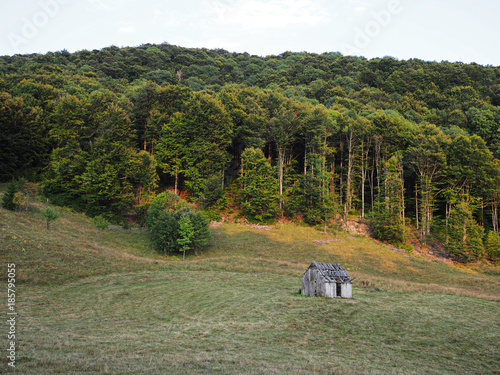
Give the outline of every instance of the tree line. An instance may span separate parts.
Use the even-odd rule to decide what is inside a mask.
[[[500,69],[472,64],[431,63],[418,60],[400,61],[388,57],[369,60],[332,53],[326,54],[288,53],[263,58],[219,50],[187,49],[165,44],[127,48],[112,47],[97,51],[64,52],[0,58],[1,179],[8,180],[19,174],[41,182],[46,197],[92,216],[105,215],[116,221],[132,213],[143,222],[157,187],[170,187],[177,193],[186,193],[215,218],[222,212],[235,212],[255,221],[271,221],[284,216],[315,225],[345,224],[349,216],[355,215],[371,220],[375,236],[396,243],[404,242],[408,225],[416,227],[422,242],[431,235],[439,236],[452,257],[464,261],[498,257],[498,205],[500,189]]]

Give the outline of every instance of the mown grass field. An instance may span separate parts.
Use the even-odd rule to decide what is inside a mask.
[[[2,286],[6,282],[7,263],[15,263],[17,271],[18,346],[15,372],[7,369],[7,359],[2,355],[0,373],[39,374],[121,373],[140,374],[331,374],[487,374],[500,373],[500,279],[498,267],[483,264],[465,267],[409,253],[396,252],[368,238],[341,233],[324,246],[311,242],[335,237],[311,228],[279,223],[267,231],[236,224],[224,224],[212,230],[211,248],[199,256],[191,256],[185,261],[163,257],[151,251],[146,233],[138,230],[98,232],[89,219],[66,211],[49,232],[39,211],[44,204],[37,204],[33,212],[18,214],[0,209],[0,252],[2,260]],[[297,294],[301,276],[311,261],[340,262],[355,278],[352,300],[304,297]],[[1,288],[0,299],[6,300],[5,286]]]

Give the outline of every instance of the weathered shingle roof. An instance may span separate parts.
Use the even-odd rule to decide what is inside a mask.
[[[317,262],[313,262],[309,268],[314,268],[318,270],[322,276],[326,278],[329,282],[344,283],[350,283],[352,280],[351,276],[342,268],[340,264],[323,263]]]

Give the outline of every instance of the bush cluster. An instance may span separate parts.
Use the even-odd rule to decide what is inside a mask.
[[[185,201],[181,199],[174,193],[169,190],[158,195],[151,204],[147,221],[147,225],[150,231],[150,238],[156,250],[161,252],[165,255],[177,252],[182,251],[184,259],[186,252],[192,251],[196,253],[205,245],[210,237],[210,233],[208,227],[208,220],[202,212],[197,211]]]

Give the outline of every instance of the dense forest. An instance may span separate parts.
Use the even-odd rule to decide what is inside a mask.
[[[341,226],[352,216],[368,219],[377,238],[404,245],[410,228],[417,230],[420,241],[439,238],[452,258],[462,261],[500,258],[498,211],[500,196],[500,68],[471,64],[414,60],[403,61],[388,57],[372,60],[333,53],[318,54],[289,52],[266,57],[216,50],[182,48],[166,43],[129,48],[108,47],[101,50],[8,56],[0,57],[0,180],[8,181],[20,176],[39,183],[45,197],[93,217],[100,214],[116,221],[133,217],[143,224],[147,210],[156,193],[168,188],[198,204],[212,218],[233,214],[256,222],[270,222],[284,217],[317,226]]]

